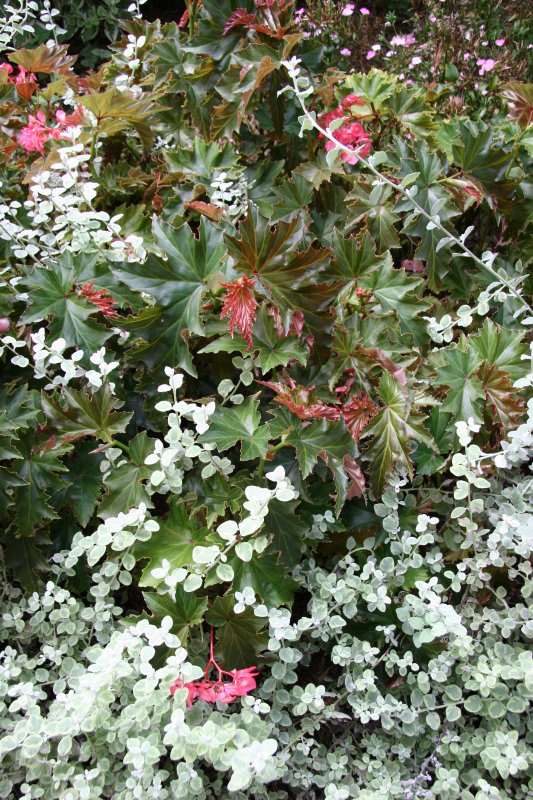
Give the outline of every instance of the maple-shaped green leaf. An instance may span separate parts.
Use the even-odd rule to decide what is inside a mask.
[[[98,498],[102,490],[102,475],[100,464],[104,456],[98,453],[94,453],[94,442],[89,441],[78,443],[74,451],[65,458],[63,462],[67,470],[66,479],[68,483],[57,493],[52,498],[53,505],[57,508],[67,504],[71,505],[74,515],[82,527],[86,527],[90,520],[95,510]],[[127,511],[127,507],[123,507],[119,510]]]
[[[360,282],[361,287],[371,292],[373,297],[378,300],[384,312],[395,311],[398,315],[400,323],[415,316],[428,308],[431,304],[420,297],[420,286],[424,283],[423,279],[410,276],[404,269],[393,269],[392,260],[387,259],[379,269],[363,277]]]
[[[375,113],[375,110],[388,109],[389,100],[395,89],[398,79],[396,75],[374,68],[367,73],[360,73],[349,75],[344,82],[344,86],[348,88],[358,95],[365,104],[361,109],[361,113]]]
[[[105,481],[106,492],[98,509],[98,516],[104,519],[123,513],[143,503],[149,508],[153,508],[153,503],[144,483],[149,477],[151,473],[151,468],[145,465],[145,459],[153,451],[154,441],[143,431],[129,442],[129,452],[126,462],[115,468],[106,476]]]
[[[475,373],[480,363],[480,359],[474,349],[465,344],[464,339],[460,345],[440,350],[438,356],[440,363],[437,370],[436,384],[447,388],[447,397],[442,406],[442,410],[450,412],[453,416],[455,421],[467,421],[471,416],[476,422],[481,422],[481,409],[480,402],[484,397],[481,384]]]
[[[3,518],[7,511],[14,502],[13,494],[13,490],[18,487],[27,485],[26,481],[22,480],[10,470],[0,467],[0,518]],[[17,457],[21,457],[20,451],[17,451]]]
[[[324,182],[329,182],[333,171],[340,171],[341,168],[335,166],[331,167],[327,164],[325,151],[319,151],[316,155],[314,160],[305,162],[299,165],[293,172],[294,175],[300,175],[312,184],[317,191]]]
[[[416,360],[416,352],[412,348],[410,340],[402,341],[402,332],[396,318],[387,313],[380,317],[378,308],[374,308],[371,316],[364,317],[356,313],[347,322],[347,326],[336,326],[330,359],[324,371],[332,391],[338,380],[343,380],[343,374],[347,369],[354,370],[355,383],[368,393],[372,393],[374,384],[378,376],[376,372],[384,367],[393,374],[397,373],[400,378],[403,370]]]
[[[497,198],[499,207],[511,208],[510,201],[520,180],[516,177],[508,177],[511,168],[515,160],[516,152],[514,147],[510,149],[497,145],[494,141],[494,131],[491,126],[482,122],[478,123],[471,121],[459,123],[458,127],[461,141],[453,146],[454,161],[461,166],[463,172],[481,186],[486,193]]]
[[[302,285],[304,281],[311,279],[323,268],[330,254],[329,250],[324,248],[315,250],[311,247],[304,250],[298,249],[307,232],[301,218],[297,217],[289,222],[281,222],[275,226],[271,226],[270,221],[261,215],[253,204],[249,204],[247,216],[239,225],[239,237],[226,236],[229,255],[235,260],[235,269],[257,276],[265,286],[272,289],[273,294],[279,290],[279,297],[283,300],[283,289],[291,286],[296,288]]]
[[[152,570],[161,567],[164,559],[170,563],[170,571],[193,563],[192,553],[195,546],[206,546],[212,542],[208,530],[199,526],[193,517],[191,518],[185,507],[176,500],[172,500],[170,504],[170,509],[167,519],[163,521],[158,520],[160,526],[159,530],[154,532],[149,540],[135,543],[134,554],[138,561],[148,558],[149,562],[145,567],[139,582],[140,587],[156,587],[161,583],[161,579],[155,578],[152,574]]]
[[[58,516],[49,503],[50,496],[63,488],[66,480],[63,474],[69,471],[60,459],[73,448],[69,445],[62,445],[47,449],[47,442],[37,442],[33,431],[25,431],[19,436],[17,444],[21,457],[12,462],[11,469],[25,484],[14,488],[13,495],[15,503],[15,524],[18,535],[29,536],[39,527]]]
[[[0,461],[10,460],[21,457],[16,445],[16,438],[21,431],[34,426],[38,419],[43,417],[40,405],[40,394],[34,390],[29,392],[26,386],[13,387],[9,386],[0,391]]]
[[[42,553],[41,546],[51,544],[46,536],[37,534],[30,538],[26,536],[18,537],[8,534],[3,543],[6,566],[15,579],[29,592],[38,592],[42,585],[39,579],[39,573],[45,573],[49,571],[50,565]]]
[[[270,437],[270,431],[267,424],[261,424],[261,417],[258,410],[259,400],[249,397],[240,405],[229,408],[219,408],[210,418],[209,429],[199,437],[198,441],[202,443],[215,443],[219,452],[229,449],[241,440],[241,459],[245,461],[265,457]]]
[[[171,170],[189,176],[196,182],[200,180],[207,182],[211,179],[215,171],[225,171],[233,169],[237,161],[237,157],[233,145],[227,143],[220,145],[215,142],[206,142],[199,137],[194,137],[192,150],[181,148],[176,151],[165,151],[164,156]]]
[[[380,255],[376,254],[374,242],[368,231],[357,237],[344,238],[336,228],[333,233],[332,242],[333,258],[325,273],[325,277],[339,278],[348,283],[356,281],[363,276],[390,265],[392,268],[392,258],[388,250]]]
[[[175,599],[171,598],[168,594],[162,595],[150,592],[143,593],[144,600],[150,612],[148,619],[153,624],[159,625],[165,616],[170,616],[172,620],[172,633],[178,636],[182,645],[187,643],[191,627],[199,625],[203,622],[204,616],[208,606],[208,598],[199,598],[193,593],[187,593],[179,585],[175,587]],[[138,621],[138,617],[133,620]]]
[[[380,253],[390,249],[400,247],[400,243],[395,226],[401,217],[392,210],[393,200],[393,191],[391,187],[385,184],[380,187],[376,187],[359,181],[354,184],[346,199],[350,212],[351,227],[358,223],[365,223]]]
[[[235,490],[235,482],[226,478],[218,472],[214,475],[207,479],[202,479],[192,471],[186,474],[184,489],[194,493],[196,500],[193,511],[201,515],[205,513],[206,526],[211,527],[221,517],[225,515],[227,509],[236,514],[240,509],[240,502],[237,502],[236,495],[240,495],[240,490]]]
[[[408,87],[404,83],[396,88],[388,100],[387,111],[392,112],[402,125],[418,137],[428,140],[432,140],[434,131],[438,128],[432,108],[427,104],[423,92]]]
[[[502,328],[489,319],[485,319],[483,326],[476,334],[468,338],[480,361],[487,361],[489,365],[494,366],[508,375],[514,380],[525,376],[529,370],[529,361],[521,358],[529,352],[527,345],[523,340],[523,333],[507,328]]]
[[[485,361],[479,369],[478,374],[488,405],[492,410],[497,421],[502,427],[504,431],[514,430],[518,427],[523,419],[525,411],[525,403],[516,393],[506,373],[499,369],[495,364],[491,365]]]
[[[299,213],[305,210],[312,200],[314,189],[313,184],[300,174],[294,173],[292,179],[273,189],[276,200],[271,220],[273,222],[280,220],[289,220]]]
[[[281,222],[272,228],[268,219],[262,216],[254,205],[249,204],[247,218],[239,224],[239,237],[226,237],[229,255],[235,259],[235,269],[255,276],[266,290],[277,307],[287,330],[291,312],[298,310],[303,311],[306,328],[318,338],[332,327],[332,316],[326,312],[341,288],[341,283],[317,283],[317,279],[331,253],[327,248],[315,249],[311,247],[304,250],[298,249],[307,232],[302,217],[296,217],[289,222]]]
[[[346,429],[343,421],[335,422],[330,422],[324,419],[312,421],[309,425],[302,425],[300,420],[296,419],[293,423],[293,429],[285,439],[286,444],[295,447],[298,460],[304,479],[310,474],[317,462],[319,456],[324,457],[324,460],[330,459],[343,461],[344,456],[355,456],[355,442]]]
[[[61,257],[55,261],[53,269],[35,267],[23,282],[30,296],[30,304],[21,319],[22,323],[27,324],[44,320],[49,320],[49,335],[52,340],[63,338],[69,346],[76,346],[84,350],[86,357],[100,348],[112,334],[111,330],[97,323],[92,317],[99,313],[99,308],[92,304],[75,292],[75,285],[78,279],[77,273],[71,259]]]
[[[99,130],[109,136],[113,136],[120,132],[129,128],[134,128],[139,135],[145,148],[149,147],[155,135],[154,127],[152,123],[154,112],[156,107],[155,96],[147,92],[143,92],[140,97],[133,96],[126,91],[120,91],[113,86],[102,92],[85,95],[76,98],[77,102],[85,107],[94,114],[97,120]]]
[[[216,628],[216,643],[215,654],[222,667],[227,670],[238,669],[253,666],[257,663],[257,655],[266,645],[268,638],[262,631],[265,625],[264,620],[255,616],[252,609],[247,608],[238,615],[233,610],[235,602],[232,594],[224,597],[217,596],[205,615],[206,622]]]
[[[364,487],[364,479],[360,470],[356,470],[354,458],[357,449],[354,439],[346,428],[344,420],[332,422],[323,419],[304,424],[287,408],[276,409],[270,425],[273,438],[283,437],[284,443],[295,448],[297,462],[299,469],[295,470],[290,461],[284,464],[287,476],[291,472],[291,480],[301,498],[313,502],[307,494],[305,479],[311,474],[319,459],[330,469],[337,491],[335,509],[338,516],[347,497],[348,490],[353,486],[352,482],[356,472]],[[277,463],[283,462],[278,455]]]
[[[277,607],[291,602],[298,583],[290,578],[286,564],[278,564],[275,556],[271,554],[256,555],[248,562],[244,562],[236,556],[228,561],[234,570],[234,576],[232,583],[232,590],[242,591],[245,586],[251,586],[263,603],[270,607]]]
[[[289,568],[295,566],[300,560],[304,535],[309,532],[309,527],[296,513],[298,501],[284,502],[275,499],[269,503],[268,513],[266,517],[263,532],[272,537],[272,548],[280,553],[280,562]]]
[[[50,423],[64,440],[70,441],[76,438],[87,436],[91,436],[103,441],[109,441],[116,434],[124,431],[132,415],[130,412],[121,412],[116,410],[119,401],[113,396],[108,384],[104,384],[92,394],[84,390],[75,390],[69,387],[63,387],[60,400],[51,399],[49,395],[43,393],[42,400],[42,407]]]
[[[149,367],[177,366],[196,376],[188,348],[186,337],[191,333],[203,335],[204,327],[200,317],[200,309],[208,278],[223,265],[225,253],[221,232],[212,224],[201,218],[198,239],[187,224],[177,229],[167,223],[158,220],[154,221],[153,231],[157,245],[166,256],[166,260],[151,254],[145,263],[129,263],[115,269],[115,274],[131,288],[139,292],[148,292],[156,298],[157,305],[142,312],[138,316],[121,321],[121,326],[145,340],[134,352],[135,359],[143,360]]]
[[[432,291],[437,291],[441,290],[444,283],[451,270],[453,263],[457,264],[458,259],[454,259],[452,252],[452,244],[448,242],[442,246],[441,241],[447,237],[444,233],[437,229],[425,230],[422,239],[414,254],[415,258],[424,262],[429,286]],[[465,259],[463,266],[467,264]],[[456,233],[452,229],[451,233]]]
[[[257,354],[261,370],[263,374],[278,366],[285,366],[293,360],[305,366],[307,359],[307,351],[301,346],[296,336],[279,337],[274,321],[264,303],[259,310],[252,332],[253,346],[251,350],[247,341],[239,334],[226,334],[211,342],[198,352],[203,353],[232,352],[236,351],[248,355],[252,353]]]
[[[383,406],[379,412],[370,422],[362,433],[362,439],[372,438],[364,453],[365,457],[370,463],[373,490],[376,497],[380,497],[387,478],[396,468],[404,468],[412,477],[413,469],[410,455],[412,442],[423,442],[430,447],[434,445],[430,435],[423,425],[423,417],[410,408],[406,394],[400,385],[388,372],[384,372],[380,380],[378,394]]]
[[[72,72],[72,67],[78,57],[74,55],[68,55],[68,45],[62,44],[48,45],[42,44],[37,47],[32,49],[25,48],[13,51],[9,55],[9,60],[14,63],[21,65],[24,69],[31,73],[50,73],[67,74]]]
[[[451,424],[452,418],[451,414],[444,412],[438,407],[433,407],[425,423],[433,437],[436,447],[431,447],[423,442],[419,442],[416,450],[412,455],[418,475],[433,475],[444,464],[447,455],[451,450],[454,438],[454,431]]]

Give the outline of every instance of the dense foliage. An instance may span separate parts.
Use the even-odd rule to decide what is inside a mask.
[[[532,591],[533,509],[533,372],[530,234],[533,88],[516,80],[529,55],[519,41],[508,45],[493,13],[481,38],[473,16],[454,17],[441,3],[411,31],[398,31],[390,14],[380,31],[370,8],[319,2],[298,10],[287,0],[190,0],[186,15],[172,23],[147,22],[133,3],[119,39],[90,73],[68,50],[68,26],[50,5],[18,0],[0,22],[0,182],[0,343],[2,370],[0,421],[0,502],[3,579],[0,669],[0,796],[65,800],[199,798],[514,800],[531,796]],[[481,49],[458,64],[458,28]],[[430,66],[432,36],[450,44]],[[512,13],[516,33],[525,26],[518,3]]]

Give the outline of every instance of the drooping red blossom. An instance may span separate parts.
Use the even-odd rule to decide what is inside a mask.
[[[330,421],[337,421],[340,417],[340,412],[338,408],[313,397],[314,386],[304,387],[297,384],[290,376],[286,385],[280,382],[258,381],[257,382],[271,389],[276,394],[275,401],[285,406],[300,419],[304,420],[317,419],[326,419]]]
[[[255,280],[246,276],[242,276],[233,282],[222,283],[221,285],[228,290],[224,298],[220,319],[229,317],[228,324],[229,332],[233,337],[235,330],[239,331],[248,344],[248,349],[252,349],[253,345],[252,332],[253,323],[256,318],[256,311],[258,304],[254,294]]]
[[[221,669],[214,657],[214,632],[211,628],[210,645],[210,657],[205,668],[203,680],[184,683],[181,679],[175,680],[170,688],[170,692],[173,696],[177,690],[185,687],[188,691],[186,703],[187,707],[191,707],[196,698],[212,703],[231,703],[238,697],[247,695],[256,688],[257,684],[255,679],[259,673],[255,666],[245,668],[229,672]],[[209,679],[209,673],[212,667],[216,669],[218,676],[216,680]],[[232,679],[226,682],[222,676],[227,676]]]
[[[114,304],[114,300],[107,290],[103,289],[93,289],[94,281],[83,285],[78,292],[79,295],[86,298],[88,302],[98,307],[104,315],[111,319],[115,319],[119,317],[117,311],[113,308]]]
[[[371,419],[378,413],[379,409],[365,392],[361,392],[358,396],[353,396],[342,406],[341,411],[347,429],[355,440],[359,441],[362,432]]]

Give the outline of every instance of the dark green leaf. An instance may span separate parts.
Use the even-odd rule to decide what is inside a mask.
[[[270,434],[269,426],[261,423],[261,417],[258,410],[259,401],[248,397],[242,404],[231,408],[219,408],[210,418],[210,428],[198,438],[200,443],[215,443],[220,452],[228,449],[241,440],[241,459],[246,461],[258,458],[262,458],[266,455]]]
[[[158,303],[156,307],[148,309],[137,316],[121,323],[123,327],[146,341],[134,351],[135,358],[145,361],[150,367],[178,366],[195,375],[186,340],[188,333],[203,335],[204,329],[200,316],[200,308],[207,280],[214,272],[221,269],[225,253],[220,231],[202,217],[198,240],[188,225],[184,225],[177,229],[162,221],[154,221],[154,235],[158,246],[166,255],[166,259],[150,255],[144,264],[137,263],[125,264],[116,270],[118,277],[137,292],[147,292],[154,296]]]
[[[248,608],[240,614],[236,614],[233,610],[235,603],[233,595],[223,597],[217,597],[205,615],[206,622],[215,627],[217,640],[216,654],[224,669],[228,670],[248,667],[256,664],[258,654],[266,645],[268,637],[260,632],[264,625],[264,621],[254,615],[254,611]]]
[[[78,391],[64,386],[62,392],[63,402],[48,399],[47,395],[43,393],[42,402],[43,409],[50,423],[66,441],[85,436],[93,436],[105,442],[109,441],[116,433],[123,432],[132,415],[128,412],[120,412],[115,410],[119,403],[116,398],[112,395],[108,384],[104,384],[97,391],[92,394],[82,390]]]
[[[198,526],[195,520],[191,519],[185,507],[177,501],[171,502],[168,516],[165,521],[160,521],[160,527],[158,531],[154,532],[148,541],[135,543],[134,554],[138,560],[148,559],[150,563],[145,567],[139,583],[141,586],[156,587],[162,582],[151,574],[153,569],[160,568],[165,558],[170,564],[171,570],[193,563],[192,552],[195,546],[200,545],[205,546],[209,544],[209,531]]]

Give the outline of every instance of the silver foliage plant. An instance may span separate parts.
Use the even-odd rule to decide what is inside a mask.
[[[198,679],[202,669],[190,662],[167,617],[159,627],[146,621],[127,625],[116,597],[131,580],[134,542],[146,540],[157,527],[144,506],[105,521],[92,536],[76,536],[71,550],[60,553],[44,592],[27,598],[4,582],[0,689],[2,700],[0,752],[3,762],[0,796],[76,800],[111,797],[123,800],[234,797],[284,797],[278,781],[314,797],[321,786],[327,798],[425,798],[510,799],[530,797],[527,775],[531,760],[528,708],[533,682],[531,593],[533,509],[532,481],[523,472],[533,452],[533,404],[530,400],[528,421],[503,442],[506,463],[490,481],[480,477],[479,462],[499,455],[485,455],[471,445],[467,423],[459,430],[464,450],[454,457],[455,489],[447,494],[451,520],[420,514],[412,527],[400,524],[399,512],[410,507],[412,495],[405,477],[390,482],[377,507],[392,555],[382,558],[383,543],[376,538],[348,542],[348,552],[330,572],[306,559],[293,572],[309,592],[308,606],[297,613],[253,604],[254,614],[269,621],[268,664],[260,687],[237,706],[212,708],[203,703],[186,710],[183,690],[172,697],[168,686],[178,673],[186,680]],[[400,625],[381,625],[386,645],[380,650],[357,636],[358,624],[387,609],[393,598],[401,598]],[[87,559],[91,570],[90,602],[85,604],[62,586],[81,559]],[[465,557],[453,564],[445,562],[442,530],[464,542]],[[505,569],[516,583],[512,599],[504,588],[491,589],[493,570]],[[335,518],[316,514],[311,536],[321,539]],[[320,653],[324,664],[320,674],[306,676],[306,666]],[[416,653],[422,644],[433,644],[432,656],[423,662]],[[459,506],[465,482],[470,486],[468,507]],[[102,559],[111,541],[113,553]],[[153,660],[163,648],[167,657]]]

